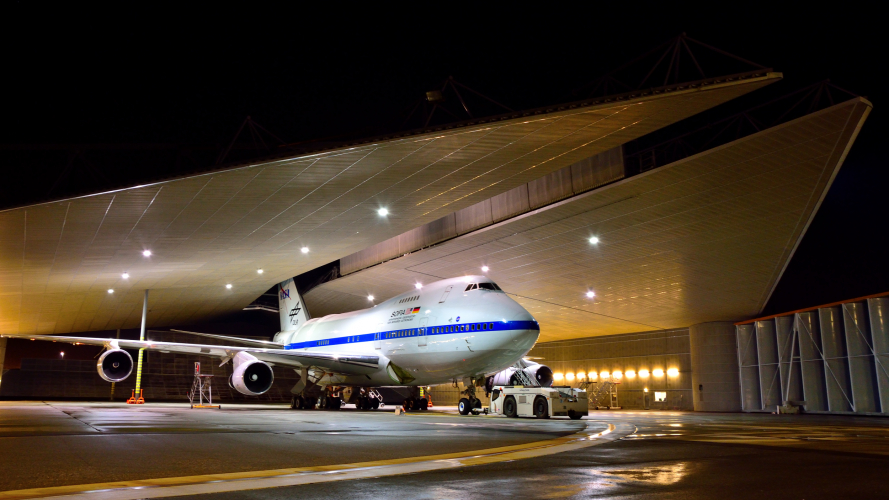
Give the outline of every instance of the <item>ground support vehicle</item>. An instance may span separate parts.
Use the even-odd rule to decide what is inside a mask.
[[[500,414],[510,417],[525,417],[548,418],[552,416],[567,416],[572,419],[578,419],[589,414],[587,394],[585,390],[568,387],[537,387],[515,386],[495,386],[491,394],[490,412],[494,414]]]

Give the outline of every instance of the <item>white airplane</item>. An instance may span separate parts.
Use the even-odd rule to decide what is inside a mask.
[[[278,284],[281,330],[272,341],[260,341],[203,333],[185,332],[227,341],[239,345],[229,346],[46,335],[7,335],[3,336],[105,346],[105,350],[98,359],[97,369],[103,380],[119,383],[133,372],[133,359],[124,349],[140,349],[212,356],[234,363],[229,384],[244,395],[260,395],[271,389],[274,377],[271,365],[292,366],[300,375],[291,404],[292,408],[313,408],[320,398],[321,407],[338,409],[345,401],[363,409],[376,408],[381,403],[370,388],[399,386],[411,388],[412,396],[404,402],[409,409],[426,409],[427,399],[418,397],[419,387],[462,380],[466,389],[459,405],[461,414],[481,406],[474,389],[483,386],[488,390],[494,385],[524,384],[551,385],[553,378],[549,367],[522,360],[538,339],[539,325],[530,314],[485,276],[468,276],[438,281],[396,296],[368,309],[311,319],[292,278]]]

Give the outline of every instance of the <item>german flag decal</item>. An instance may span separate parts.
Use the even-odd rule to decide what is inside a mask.
[[[415,307],[411,312],[411,314],[415,314],[419,313],[421,308],[419,307]]]

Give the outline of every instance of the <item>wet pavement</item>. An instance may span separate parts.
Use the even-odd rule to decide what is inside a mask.
[[[538,442],[564,440],[589,425],[591,429],[629,429],[613,439],[582,448],[523,459],[367,479],[338,480],[327,478],[324,483],[197,495],[201,498],[275,499],[280,498],[470,498],[714,498],[880,498],[889,495],[886,472],[889,467],[889,420],[876,417],[794,416],[759,414],[712,414],[669,412],[594,412],[588,420],[573,422],[565,419],[535,420],[459,416],[439,411],[419,415],[397,416],[387,411],[298,412],[278,406],[238,405],[222,410],[190,410],[179,405],[150,405],[139,409],[112,404],[22,403],[0,402],[0,459],[5,473],[0,477],[0,491],[46,486],[310,466],[389,460],[508,446],[523,448]],[[158,489],[145,496],[171,496]]]

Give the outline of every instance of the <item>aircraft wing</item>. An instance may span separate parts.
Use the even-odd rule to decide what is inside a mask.
[[[291,350],[280,348],[262,348],[239,346],[228,346],[133,340],[123,339],[95,338],[51,335],[15,335],[5,334],[0,336],[5,337],[69,343],[77,345],[82,344],[104,346],[111,349],[115,346],[125,349],[145,349],[154,351],[204,355],[216,357],[226,361],[239,352],[246,352],[263,361],[273,364],[294,367],[316,367],[332,373],[347,375],[367,375],[380,369],[378,356],[317,351]]]

